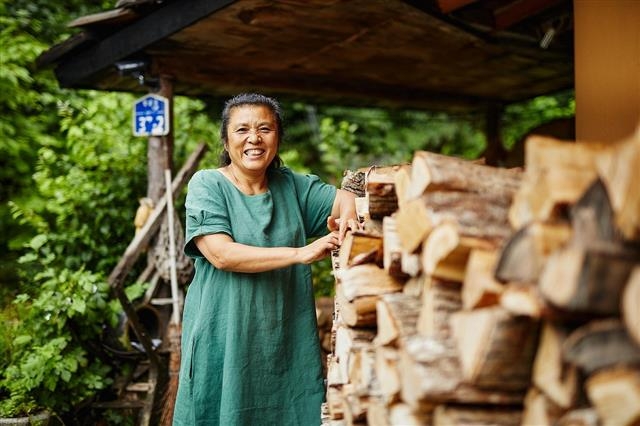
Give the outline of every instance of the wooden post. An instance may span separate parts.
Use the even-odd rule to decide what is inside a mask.
[[[640,123],[640,63],[637,59],[640,54],[640,2],[625,0],[574,0],[574,7],[576,126],[576,136],[578,141],[614,142],[630,136]]]
[[[147,196],[153,200],[155,206],[163,195],[164,196],[166,188],[164,182],[164,170],[169,168],[173,173],[173,78],[167,75],[160,75],[160,87],[157,94],[168,99],[169,107],[169,117],[168,115],[169,133],[165,136],[150,136],[148,140],[147,159],[148,179]]]
[[[485,124],[486,122],[485,133],[487,141],[487,146],[484,153],[484,157],[487,165],[494,166],[498,166],[504,159],[506,152],[502,144],[502,141],[500,133],[500,120],[503,110],[502,105],[493,103],[487,107]]]

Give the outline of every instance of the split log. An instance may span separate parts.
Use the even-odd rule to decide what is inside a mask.
[[[398,209],[398,199],[396,195],[395,182],[395,174],[400,168],[399,164],[394,166],[378,167],[371,167],[367,173],[366,182],[366,193],[369,200],[369,214],[372,219],[380,219],[393,213]]]
[[[501,283],[497,282],[494,277],[494,272],[499,254],[497,250],[488,250],[472,249],[469,256],[466,266],[466,270],[461,293],[462,307],[468,310],[497,304],[504,287]]]
[[[368,426],[392,426],[389,420],[388,411],[386,404],[381,398],[372,398],[369,402],[366,417],[366,422]]]
[[[450,339],[452,335],[450,324],[450,319],[452,314],[459,311],[462,305],[461,296],[460,284],[455,282],[450,282],[437,279],[431,279],[428,285],[425,284],[422,296],[422,305],[420,309],[417,325],[417,330],[422,336],[438,338],[445,340]]]
[[[339,250],[339,261],[342,268],[346,268],[357,265],[368,263],[374,263],[382,267],[383,251],[383,244],[381,236],[357,230],[356,231],[348,231]]]
[[[498,281],[507,282],[536,283],[549,255],[567,243],[572,235],[571,227],[567,221],[556,221],[554,222],[532,222],[522,227],[510,236],[504,244],[497,262],[494,275]]]
[[[588,247],[583,245],[573,244],[556,251],[549,257],[540,277],[539,286],[544,297],[554,305],[566,310],[580,312],[587,312],[599,315],[619,315],[622,292],[628,280],[632,270],[640,261],[640,253],[637,249],[619,244],[602,242],[591,242]]]
[[[536,220],[547,220],[558,215],[565,206],[573,205],[599,175],[607,189],[615,215],[616,229],[620,230],[626,239],[632,240],[640,237],[640,188],[637,184],[637,174],[640,167],[640,129],[631,138],[617,143],[569,143],[552,138],[534,135],[527,139],[525,150],[526,172],[520,188],[514,198],[509,214],[510,222],[514,228],[519,228],[529,222]]]
[[[407,198],[417,198],[427,191],[442,190],[461,192],[472,192],[480,194],[494,194],[503,198],[506,204],[510,204],[513,195],[519,187],[522,175],[521,169],[503,169],[484,165],[479,163],[458,158],[424,151],[416,151],[414,155],[411,166],[411,184],[408,190]]]
[[[562,345],[570,331],[554,323],[545,322],[542,327],[541,336],[533,366],[532,380],[536,387],[542,391],[556,406],[567,409],[575,405],[578,393],[578,376],[577,368],[573,365],[564,365],[562,354]]]
[[[451,281],[462,282],[465,276],[467,263],[470,252],[470,248],[461,244],[460,237],[457,226],[454,222],[444,222],[433,228],[423,244],[422,257],[422,271],[429,276]]]
[[[381,397],[386,404],[390,404],[400,399],[400,395],[401,385],[399,369],[399,361],[400,355],[398,349],[388,346],[376,346],[376,359],[375,370],[378,381]]]
[[[634,268],[626,285],[622,298],[622,317],[625,325],[630,336],[635,340],[636,344],[640,345],[640,309],[639,305],[640,297],[640,266]]]
[[[355,298],[365,296],[372,296],[401,291],[402,289],[402,283],[385,273],[383,269],[373,264],[363,264],[354,266],[350,268],[341,268],[335,272],[336,277],[344,295],[348,301],[353,301]]]
[[[377,303],[377,334],[374,342],[377,345],[394,345],[401,347],[404,339],[408,338],[416,333],[416,325],[420,309],[420,299],[416,297],[403,294],[404,293],[393,293],[384,295],[380,297]]]
[[[463,375],[465,380],[482,388],[513,390],[525,390],[529,385],[533,361],[538,338],[538,323],[526,317],[515,317],[499,306],[463,311],[452,314],[451,321],[453,332],[461,362]]]
[[[336,300],[340,307],[340,316],[343,323],[348,326],[353,327],[375,327],[376,323],[376,303],[378,299],[377,295],[369,296],[365,296],[357,297],[350,301],[345,297],[342,288],[342,284],[336,284],[335,296]]]
[[[543,314],[551,308],[540,293],[538,286],[534,284],[514,282],[505,285],[499,299],[499,304],[506,310],[513,315],[518,316],[526,316],[537,319],[547,316]]]
[[[414,253],[410,253],[404,250],[403,249],[401,259],[401,271],[405,274],[411,277],[417,277],[421,274],[422,270],[421,263],[421,259],[420,255]]]
[[[348,381],[350,374],[350,359],[354,351],[359,347],[369,347],[375,336],[375,331],[364,329],[357,329],[344,326],[339,326],[336,332],[336,339],[334,355],[340,371],[339,377]]]
[[[426,281],[432,279],[429,277],[427,277],[423,274],[421,274],[416,276],[409,279],[404,285],[403,289],[403,293],[410,296],[419,297],[422,295],[423,290]]]
[[[327,385],[330,387],[338,387],[344,384],[348,383],[348,377],[344,374],[344,370],[338,362],[338,357],[332,353],[327,356]]]
[[[516,230],[528,223],[534,221],[545,221],[562,216],[562,207],[574,204],[580,198],[587,188],[597,177],[597,157],[608,154],[611,145],[594,143],[572,143],[542,136],[534,135],[527,138],[525,145],[525,174],[520,187],[514,197],[509,214],[510,223]]]
[[[398,202],[399,207],[403,205],[407,201],[407,197],[408,189],[411,183],[411,164],[401,165],[396,172],[394,176],[395,180],[395,185],[396,195]]]
[[[602,370],[590,376],[585,382],[585,386],[588,397],[598,414],[603,426],[630,426],[640,424],[640,372],[638,368],[633,369],[626,367],[615,368]]]
[[[527,393],[524,402],[524,408],[522,416],[522,426],[530,426],[555,425],[564,411],[558,407],[539,390],[535,387],[531,387]]]
[[[469,256],[472,249],[477,248],[492,250],[493,244],[485,240],[472,237],[466,237],[461,235],[460,230],[457,224],[450,221],[446,221],[433,228],[424,242],[421,256],[423,272],[427,275],[445,280],[463,282],[466,274],[466,268]]]
[[[640,363],[640,347],[632,341],[623,324],[617,319],[607,319],[605,320],[593,321],[573,331],[567,338],[563,344],[563,359],[579,367],[585,374],[589,375],[599,370],[619,365],[632,365]]]
[[[382,262],[384,270],[390,275],[400,279],[407,279],[408,275],[402,269],[402,264],[403,250],[398,237],[396,225],[396,220],[394,216],[387,216],[382,219],[383,245],[383,251]]]
[[[615,228],[614,219],[614,212],[605,186],[601,179],[598,178],[591,184],[570,210],[571,222],[574,236],[574,240],[582,245],[587,245],[593,241],[615,241],[618,236]]]
[[[456,349],[451,345],[438,339],[413,336],[407,342],[403,351],[400,351],[400,360],[399,367],[402,387],[401,392],[402,399],[414,410],[421,410],[433,409],[438,403],[454,402],[470,404],[489,404],[502,405],[521,404],[524,396],[521,392],[482,389],[464,382]]]
[[[355,202],[356,214],[359,222],[362,223],[370,220],[369,210],[368,203],[368,199],[365,195],[365,197],[356,197],[354,201]]]
[[[419,198],[406,202],[397,214],[397,227],[401,245],[407,252],[413,252],[417,250],[422,242],[429,234],[433,228],[444,222],[453,222],[457,225],[460,235],[485,240],[487,245],[493,247],[498,247],[502,245],[503,241],[511,235],[511,228],[507,219],[509,205],[499,198],[481,194],[462,192],[435,191],[428,192]]]
[[[640,170],[640,126],[633,135],[627,139],[614,144],[611,148],[611,155],[598,157],[598,171],[606,186],[615,214],[615,226],[627,240],[640,240],[640,190],[640,185],[638,185],[638,170]]]
[[[335,420],[340,420],[344,418],[345,401],[340,387],[329,387],[327,390],[327,395],[326,397],[329,414],[330,419]]]
[[[601,426],[601,423],[597,413],[594,408],[581,408],[572,410],[566,413],[559,418],[555,424],[555,426]]]
[[[525,316],[536,319],[542,319],[570,324],[573,323],[583,323],[588,320],[593,319],[593,315],[586,313],[579,313],[563,310],[549,303],[543,296],[538,285],[526,283],[511,282],[505,285],[500,297],[499,304],[514,316]]]
[[[355,389],[360,393],[366,395],[370,395],[377,392],[378,385],[375,373],[375,364],[376,360],[375,351],[375,346],[371,343],[363,343],[353,347],[350,353],[348,370],[349,374],[349,383],[353,384]]]
[[[414,426],[432,425],[432,415],[431,411],[414,411],[409,405],[402,403],[395,403],[389,407],[389,418],[391,425]]]
[[[409,253],[413,253],[417,251],[424,240],[433,227],[427,207],[422,199],[407,200],[398,210],[395,215],[396,219],[396,226],[399,239],[401,245],[404,250]]]
[[[480,193],[435,191],[427,193],[421,197],[428,210],[428,218],[432,224],[436,225],[449,220],[454,220],[457,225],[462,236],[479,238],[494,243],[495,248],[501,246],[503,241],[511,235],[512,231],[507,219],[509,203],[499,197]]]
[[[467,426],[471,425],[480,426],[520,426],[522,418],[522,410],[515,408],[477,407],[472,407],[460,405],[440,405],[435,408],[433,416],[433,426]]]
[[[350,383],[344,385],[341,390],[343,395],[344,403],[344,419],[347,425],[360,424],[366,420],[366,416],[368,404],[368,396],[357,390],[354,385]]]

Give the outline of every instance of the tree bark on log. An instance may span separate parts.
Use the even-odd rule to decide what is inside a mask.
[[[554,222],[532,222],[520,228],[507,239],[501,251],[495,269],[495,277],[498,281],[507,282],[536,283],[549,255],[567,243],[572,235],[572,230],[567,221],[556,221]]]
[[[463,376],[465,380],[481,388],[512,390],[525,390],[529,385],[533,361],[538,338],[538,323],[526,317],[514,317],[499,306],[466,311],[461,311],[453,314],[451,320],[454,335],[461,363]]]
[[[618,315],[620,310],[620,302],[624,288],[634,267],[640,261],[640,252],[633,248],[629,248],[615,243],[593,242],[587,247],[581,245],[573,244],[555,252],[549,257],[541,275],[539,284],[542,295],[554,305],[566,310],[580,312],[587,312],[599,315]]]
[[[458,405],[440,405],[435,408],[432,426],[467,426],[471,425],[484,426],[498,425],[503,426],[520,426],[522,419],[522,410],[515,408],[479,407],[474,407]]]
[[[395,181],[395,175],[401,166],[395,165],[396,166],[376,167],[370,168],[367,174],[366,187],[366,192],[369,202],[369,214],[372,219],[381,219],[394,213],[398,208],[398,199],[396,194]]]
[[[400,395],[401,385],[399,369],[399,359],[400,355],[398,349],[394,347],[377,345],[376,350],[376,363],[375,370],[379,385],[381,396],[387,405],[400,400]]]
[[[509,215],[511,225],[517,229],[532,221],[545,221],[558,217],[562,206],[573,205],[580,198],[587,188],[597,177],[597,156],[606,155],[610,149],[609,144],[587,143],[571,143],[533,134],[525,141],[525,173],[520,188],[515,194]]]
[[[408,198],[416,198],[428,191],[441,190],[469,192],[480,194],[490,194],[504,197],[504,202],[508,205],[519,187],[523,171],[519,169],[503,169],[484,165],[479,163],[458,158],[424,151],[416,151],[414,155],[411,167],[412,171],[411,178],[411,184],[408,191]]]
[[[339,285],[341,285],[343,294],[348,301],[352,302],[355,298],[365,296],[374,296],[388,293],[397,292],[402,290],[402,283],[385,273],[383,269],[374,264],[363,264],[354,266],[350,268],[341,268],[335,272]]]
[[[437,279],[431,279],[428,285],[425,285],[422,296],[422,306],[420,307],[417,325],[417,331],[423,336],[448,340],[452,338],[452,333],[450,323],[452,314],[459,311],[462,306],[460,284],[455,282],[450,282]]]
[[[440,403],[453,402],[472,404],[484,404],[509,405],[522,403],[524,395],[520,392],[481,389],[463,381],[461,369],[456,349],[451,345],[437,339],[414,336],[408,340],[404,350],[400,354],[400,373],[402,386],[401,393],[402,399],[415,410],[424,410]]]
[[[615,318],[611,319],[593,321],[578,328],[569,335],[563,344],[563,360],[579,367],[585,374],[590,375],[598,370],[619,365],[632,365],[640,363],[640,348],[631,339],[620,320]]]
[[[376,303],[379,297],[375,295],[369,296],[363,296],[357,297],[349,301],[345,296],[342,290],[342,284],[337,284],[335,298],[340,307],[340,316],[344,324],[353,327],[375,327],[376,323]]]
[[[382,219],[383,245],[383,250],[382,262],[384,270],[390,275],[402,280],[407,279],[409,275],[402,270],[402,257],[404,256],[404,252],[400,243],[396,225],[396,218],[393,216],[387,216]]]
[[[420,299],[416,297],[403,294],[404,293],[394,293],[381,296],[377,302],[377,335],[374,342],[378,345],[389,345],[401,347],[403,340],[416,333],[416,325],[420,307]]]

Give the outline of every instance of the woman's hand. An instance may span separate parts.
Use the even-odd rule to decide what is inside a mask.
[[[334,231],[326,235],[317,239],[311,243],[299,249],[299,262],[305,264],[309,264],[322,259],[329,255],[335,249],[339,248],[339,235],[337,231]]]
[[[339,244],[341,244],[349,228],[353,230],[358,229],[358,221],[355,206],[355,194],[338,188],[331,213],[327,220],[327,225],[330,231],[339,231]]]

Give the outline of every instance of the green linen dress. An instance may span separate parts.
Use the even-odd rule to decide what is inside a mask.
[[[195,276],[187,291],[183,316],[180,378],[174,413],[174,425],[319,425],[324,389],[310,267],[301,264],[261,273],[237,273],[218,270],[202,256],[193,241],[196,236],[225,232],[237,242],[255,246],[274,247],[279,246],[300,247],[305,245],[307,238],[327,234],[326,220],[331,211],[336,192],[336,187],[323,183],[317,176],[293,173],[287,167],[268,171],[268,192],[251,196],[243,194],[217,170],[202,170],[195,173],[189,184],[186,202],[186,236],[185,253],[195,259]]]

